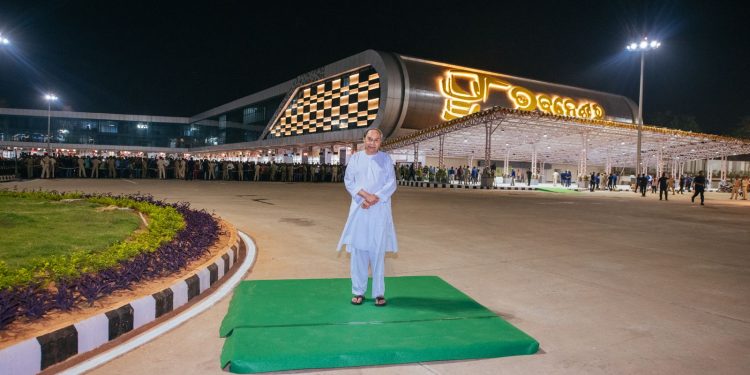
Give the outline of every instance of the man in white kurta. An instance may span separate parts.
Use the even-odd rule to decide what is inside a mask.
[[[391,211],[391,197],[397,186],[395,177],[394,164],[389,155],[379,151],[382,135],[378,129],[370,129],[365,136],[365,150],[352,155],[347,165],[344,181],[347,190],[352,197],[348,218],[337,248],[339,251],[345,244],[347,252],[351,253],[351,269],[353,304],[358,305],[363,303],[368,281],[368,265],[372,272],[372,296],[377,306],[385,306],[384,261],[385,252],[396,252],[398,246]]]

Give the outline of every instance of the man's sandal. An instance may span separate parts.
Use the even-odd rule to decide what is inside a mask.
[[[375,298],[375,304],[377,307],[381,307],[386,306],[387,302],[385,298],[381,296]]]
[[[364,302],[365,298],[363,295],[355,295],[351,301],[352,304],[355,305],[360,305]]]

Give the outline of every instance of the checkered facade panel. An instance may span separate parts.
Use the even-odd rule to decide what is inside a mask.
[[[299,88],[295,96],[289,101],[285,110],[276,120],[269,133],[269,138],[292,136],[314,133],[358,128],[370,126],[377,116],[380,94],[380,82],[378,73],[371,67],[348,73],[306,86]]]

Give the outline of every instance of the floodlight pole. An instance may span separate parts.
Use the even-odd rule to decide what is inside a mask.
[[[47,99],[48,105],[48,118],[47,139],[47,152],[51,154],[50,145],[51,122],[51,99]]]
[[[643,99],[644,77],[645,55],[645,51],[641,50],[641,55],[640,79],[639,100],[639,105],[637,133],[637,145],[636,170],[635,174],[637,175],[641,173],[641,160],[642,138],[643,116],[642,118],[643,106]]]
[[[659,48],[661,42],[654,40],[649,42],[647,38],[643,38],[639,43],[633,42],[626,46],[627,51],[639,51],[641,55],[640,82],[637,127],[637,144],[636,167],[636,174],[641,174],[641,157],[643,114],[643,97],[644,77],[645,55],[646,51]]]
[[[47,93],[49,94],[45,94],[44,98],[48,103],[48,117],[47,140],[47,152],[51,154],[50,142],[51,140],[51,102],[54,101],[59,100],[57,96],[51,93]]]

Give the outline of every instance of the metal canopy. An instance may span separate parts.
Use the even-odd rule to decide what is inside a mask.
[[[633,167],[635,163],[637,125],[611,121],[583,119],[496,107],[447,122],[404,136],[386,140],[382,146],[383,150],[396,154],[410,155],[414,153],[414,144],[418,144],[419,153],[431,157],[440,157],[440,136],[444,136],[443,157],[484,159],[487,133],[491,133],[490,160],[503,160],[508,156],[509,161],[531,161],[535,151],[537,160],[547,163],[572,164],[578,163],[584,156],[588,165],[610,165],[616,167]],[[643,163],[654,167],[661,151],[661,160],[677,160],[682,161],[708,159],[750,153],[750,141],[708,134],[696,133],[643,125],[642,151]]]

